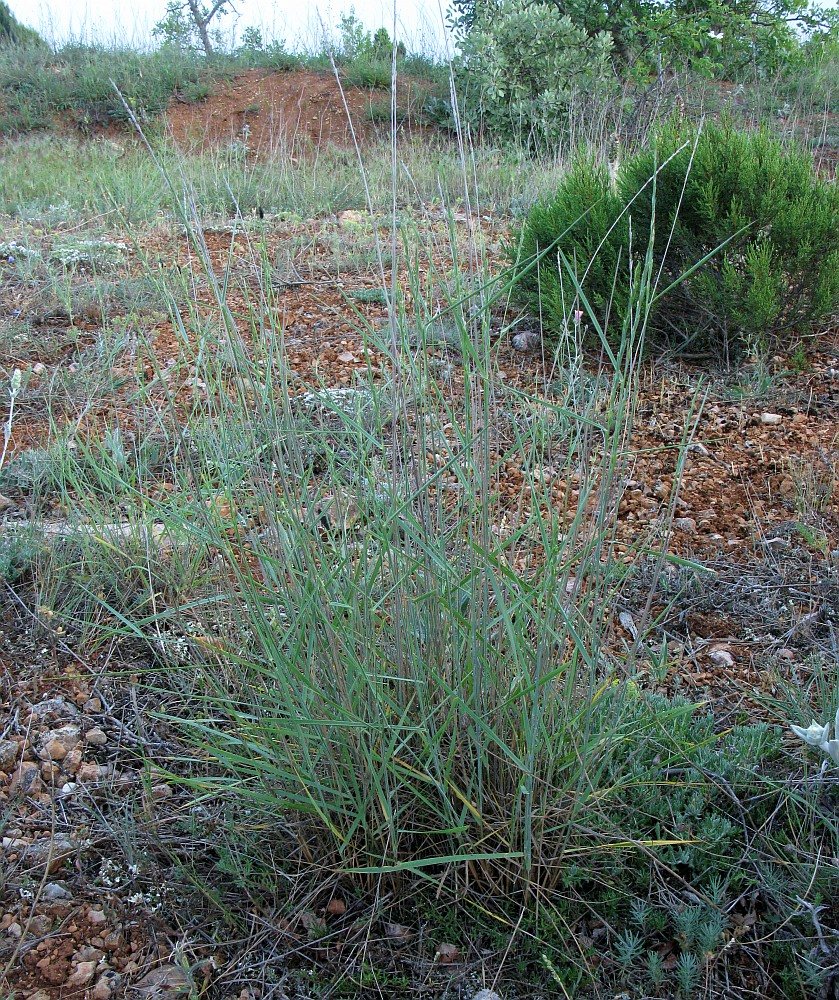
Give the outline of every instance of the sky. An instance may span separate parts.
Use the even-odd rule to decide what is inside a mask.
[[[395,2],[398,33],[413,51],[439,50],[444,44],[443,15],[447,0],[300,0],[234,0],[239,16],[229,16],[221,23],[228,37],[240,36],[244,27],[255,26],[261,29],[266,40],[274,38],[284,39],[290,47],[317,47],[323,36],[323,26],[329,31],[334,30],[340,15],[352,9],[371,31],[383,25],[392,30]],[[10,0],[9,6],[19,21],[36,29],[50,42],[62,43],[70,38],[104,42],[119,41],[139,46],[149,41],[153,25],[164,15],[166,0],[136,0],[129,4],[121,0]]]
[[[234,43],[247,26],[259,27],[266,41],[282,39],[292,48],[321,49],[325,31],[334,34],[340,16],[352,9],[371,31],[383,25],[392,30],[395,6],[398,37],[405,41],[410,50],[443,55],[448,50],[443,16],[449,0],[233,0],[239,14],[228,16],[218,24],[224,29],[226,39]],[[164,15],[166,0],[73,0],[9,0],[9,5],[19,21],[36,29],[51,43],[61,44],[70,39],[142,46],[150,43],[152,26]],[[820,6],[835,7],[838,0],[821,0]]]

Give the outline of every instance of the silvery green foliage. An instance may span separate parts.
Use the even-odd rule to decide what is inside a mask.
[[[611,77],[610,38],[604,31],[590,36],[552,5],[524,0],[497,0],[482,7],[473,28],[462,42],[463,73],[466,81],[469,107],[479,115],[481,124],[493,131],[548,142],[559,139],[565,131],[567,110],[574,94],[587,91]]]
[[[59,469],[59,463],[54,454],[44,449],[27,449],[19,452],[5,464],[0,472],[0,492],[11,492],[33,494],[42,489],[47,482],[54,481]]]
[[[361,387],[343,387],[309,390],[294,398],[296,408],[318,416],[336,413],[346,416],[367,419],[375,413],[376,400],[368,387]]]
[[[6,242],[0,242],[0,262],[14,263],[20,258],[27,260],[40,259],[40,253],[36,249],[28,247],[15,241],[8,241]]]
[[[88,239],[66,238],[54,243],[50,254],[51,258],[66,267],[89,267],[112,268],[120,265],[128,248],[126,243],[119,241],[112,241],[100,238]]]

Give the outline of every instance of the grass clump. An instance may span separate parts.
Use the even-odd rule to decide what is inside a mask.
[[[387,59],[372,58],[359,58],[344,67],[341,72],[342,79],[345,85],[364,89],[387,89],[391,86],[392,65]]]
[[[649,982],[649,995],[666,996],[675,974],[683,998],[726,969],[727,945],[757,890],[766,894],[754,938],[783,934],[783,970],[793,983],[807,960],[806,913],[784,923],[796,894],[820,904],[827,876],[813,857],[834,850],[835,824],[820,825],[807,787],[796,797],[772,777],[784,768],[778,733],[758,725],[723,733],[689,704],[643,695],[607,646],[608,618],[632,572],[616,553],[614,512],[620,502],[637,389],[637,362],[654,263],[649,251],[617,350],[597,380],[586,379],[579,356],[570,357],[560,399],[510,390],[509,441],[498,440],[490,341],[492,307],[505,291],[469,288],[456,276],[450,320],[463,393],[453,393],[425,353],[409,350],[409,326],[435,333],[417,272],[409,277],[416,315],[395,312],[395,344],[364,330],[367,349],[399,358],[387,381],[363,372],[349,388],[289,392],[275,330],[255,357],[229,325],[216,348],[194,360],[207,394],[194,400],[187,454],[164,470],[174,489],[158,494],[115,436],[66,459],[64,506],[83,514],[76,532],[55,549],[41,601],[90,623],[91,631],[147,643],[172,685],[156,686],[165,719],[179,731],[187,780],[205,800],[226,801],[222,829],[236,832],[217,841],[207,896],[230,883],[257,900],[281,884],[302,897],[318,893],[326,870],[354,895],[393,894],[412,923],[422,902],[440,922],[438,941],[455,937],[438,912],[447,904],[459,917],[488,907],[505,928],[524,927],[521,941],[494,947],[519,955],[529,980],[544,985],[554,974],[571,988]],[[521,458],[526,473],[514,524],[497,491],[506,469]],[[592,912],[608,931],[602,945],[575,941]],[[178,542],[173,555],[142,551],[159,527],[160,538]],[[289,822],[296,830],[280,858],[270,847]],[[322,920],[309,926],[309,942],[320,940],[329,926]],[[470,924],[470,933],[493,947],[491,930]],[[184,705],[172,711],[173,690],[186,692]],[[136,570],[147,563],[156,569],[151,581]]]
[[[94,315],[103,333],[64,332],[50,349],[57,361],[78,341],[72,363],[24,386],[27,417],[46,413],[55,436],[49,448],[16,453],[0,471],[0,490],[28,519],[0,536],[0,577],[31,594],[37,612],[84,652],[120,641],[140,663],[168,749],[148,763],[169,768],[180,795],[174,852],[213,906],[271,915],[270,943],[291,932],[294,950],[265,964],[315,959],[326,977],[335,943],[336,984],[311,993],[410,992],[418,961],[442,979],[452,973],[432,950],[448,943],[527,984],[527,995],[721,996],[752,981],[751,956],[773,949],[771,971],[760,983],[767,995],[813,996],[830,981],[832,959],[813,938],[813,917],[836,927],[830,866],[837,853],[835,790],[824,775],[802,775],[775,728],[760,724],[729,727],[689,703],[640,690],[668,659],[644,615],[632,652],[614,642],[614,617],[634,599],[644,565],[658,582],[664,561],[697,568],[665,551],[673,513],[665,504],[626,542],[617,520],[630,473],[645,332],[668,333],[661,310],[680,285],[657,298],[705,250],[689,242],[684,198],[666,168],[681,163],[683,135],[674,135],[671,161],[665,143],[619,175],[634,201],[589,161],[580,161],[565,183],[574,239],[564,257],[536,240],[527,259],[548,250],[522,284],[552,272],[554,313],[601,334],[605,358],[594,373],[570,339],[557,353],[549,381],[524,388],[494,366],[510,275],[488,272],[491,233],[473,232],[464,253],[457,230],[430,227],[425,247],[407,212],[434,194],[447,206],[530,204],[559,165],[477,146],[465,184],[451,151],[407,144],[400,152],[411,185],[392,209],[397,181],[377,146],[363,185],[347,153],[328,149],[297,172],[280,156],[253,163],[214,150],[185,156],[151,136],[167,186],[138,149],[29,138],[7,144],[0,204],[24,217],[42,211],[69,218],[117,203],[125,220],[177,219],[190,248],[174,267],[174,226],[151,244],[160,259],[64,224],[32,246],[10,232],[1,248],[4,277],[38,314]],[[299,366],[276,294],[310,283],[334,286],[341,274],[362,274],[343,290],[361,346],[336,385],[320,384],[317,366]],[[301,225],[272,243],[248,211],[331,212],[343,204],[368,208],[371,225]],[[226,263],[211,255],[198,219],[235,214]],[[179,344],[156,359],[154,308],[167,307]],[[18,363],[34,349],[25,315],[7,337]],[[674,499],[696,416],[689,413],[674,456]],[[381,936],[392,940],[403,968],[379,967]],[[658,249],[678,238],[685,255],[668,271]],[[383,246],[387,208],[405,227]],[[339,890],[350,906],[348,918],[324,908]],[[409,957],[401,925],[421,928]],[[88,431],[80,418],[95,409],[108,415]],[[404,264],[389,292],[384,270]],[[688,166],[705,162],[691,139]],[[826,501],[813,483],[807,509]]]
[[[176,207],[145,151],[134,143],[87,142],[45,135],[29,135],[5,144],[0,175],[0,211],[27,221],[54,228],[77,223],[119,205],[123,216],[131,225],[152,220],[161,212],[171,217]],[[365,194],[354,157],[335,147],[327,147],[301,171],[288,161],[303,148],[299,143],[279,146],[277,155],[251,162],[234,158],[226,149],[200,150],[183,157],[168,142],[155,141],[156,152],[169,169],[181,171],[196,193],[195,203],[204,219],[251,212],[259,205],[272,214],[293,213],[305,218],[351,208],[365,208]],[[526,192],[553,189],[561,169],[558,163],[523,159],[514,152],[479,147],[476,151],[478,194],[484,208],[504,210]],[[418,205],[443,198],[446,204],[459,207],[463,202],[463,186],[458,177],[458,151],[449,145],[434,146],[414,138],[402,144],[402,158],[414,182],[404,195],[406,205]],[[368,182],[374,209],[385,211],[390,206],[391,186],[389,162],[384,142],[370,148]]]
[[[381,99],[377,100],[371,100],[367,108],[367,119],[377,125],[390,125],[392,117],[391,101],[387,99]],[[400,121],[400,109],[397,108],[397,121]],[[401,116],[404,121],[404,114]]]
[[[452,886],[505,884],[516,899],[532,884],[547,889],[555,882],[563,853],[611,749],[606,734],[624,731],[624,687],[608,683],[605,616],[627,573],[615,560],[612,511],[622,488],[626,423],[634,407],[637,326],[627,329],[627,352],[617,357],[599,393],[581,393],[541,408],[567,415],[567,448],[555,457],[579,486],[557,512],[550,478],[533,475],[513,524],[494,485],[520,453],[537,462],[543,436],[535,425],[511,424],[514,439],[500,451],[490,413],[492,385],[491,305],[460,284],[451,310],[464,392],[453,398],[425,352],[411,352],[410,329],[435,323],[419,270],[408,275],[417,316],[395,315],[395,343],[364,329],[368,350],[395,357],[392,380],[359,371],[356,392],[290,393],[278,347],[283,331],[273,329],[260,356],[252,357],[232,324],[225,325],[215,352],[200,348],[195,371],[205,389],[191,409],[188,461],[167,471],[175,488],[159,498],[133,478],[133,457],[120,438],[75,448],[64,464],[62,506],[76,514],[68,543],[80,550],[71,580],[51,588],[74,618],[156,644],[159,630],[180,623],[181,613],[154,612],[155,593],[172,589],[141,582],[139,547],[160,524],[163,537],[184,538],[190,551],[213,555],[201,568],[214,576],[188,614],[211,613],[231,638],[188,665],[203,691],[201,706],[177,720],[183,734],[218,772],[208,789],[227,790],[262,823],[297,814],[322,866],[333,867],[362,885],[374,878],[423,880],[446,869]],[[84,614],[94,594],[104,594],[96,614]],[[53,566],[59,578],[70,557],[63,553]]]
[[[729,122],[707,124],[700,132],[671,123],[659,131],[649,150],[633,154],[611,175],[609,167],[590,158],[579,158],[552,198],[536,203],[520,229],[514,255],[531,266],[523,271],[519,290],[553,335],[564,336],[581,299],[587,300],[600,318],[625,316],[639,261],[651,250],[658,281],[650,302],[649,330],[657,344],[733,359],[751,350],[765,351],[810,330],[839,306],[839,190],[815,176],[808,153],[784,144],[766,130],[741,132]]]
[[[60,115],[82,129],[114,123],[130,126],[130,115],[120,95],[136,117],[143,122],[152,120],[164,110],[172,96],[180,93],[182,100],[199,99],[207,93],[201,84],[212,78],[215,70],[192,53],[170,48],[148,53],[85,45],[71,45],[56,53],[45,47],[0,48],[0,134],[13,135],[51,127]]]
[[[358,302],[365,304],[387,305],[387,295],[385,291],[379,288],[363,288],[361,289],[354,289],[347,292],[348,297]]]

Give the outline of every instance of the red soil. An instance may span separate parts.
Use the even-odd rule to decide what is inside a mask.
[[[340,88],[333,74],[300,70],[288,72],[249,70],[230,81],[217,86],[205,100],[188,104],[173,101],[168,112],[168,124],[175,141],[181,144],[215,145],[240,139],[255,153],[264,155],[279,154],[312,144],[319,146],[328,143],[344,146],[353,145],[353,131],[360,142],[372,138],[378,131],[369,118],[370,105],[389,101],[388,92],[347,87]],[[412,81],[403,81],[398,88],[400,105],[406,107],[419,88]]]

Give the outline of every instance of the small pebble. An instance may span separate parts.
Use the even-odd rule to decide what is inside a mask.
[[[55,762],[62,761],[68,752],[67,748],[60,740],[52,740],[39,751],[39,755],[44,761]]]
[[[135,990],[144,992],[148,996],[160,997],[167,996],[174,996],[191,991],[192,984],[187,974],[180,967],[170,964],[165,964],[148,973],[135,984]]]
[[[10,794],[35,795],[43,789],[38,765],[31,761],[24,761],[18,767],[13,775],[10,787]]]
[[[98,781],[101,773],[101,769],[99,765],[94,763],[83,763],[78,769],[76,776],[79,781],[85,783],[93,783]]]
[[[37,867],[46,866],[49,873],[59,869],[66,860],[78,850],[78,842],[68,835],[63,833],[57,833],[53,836],[45,836],[31,844],[24,850],[24,857],[29,867]]]
[[[15,741],[9,740],[0,740],[0,770],[9,771],[15,766],[19,752],[19,746]]]
[[[82,749],[77,748],[68,752],[63,761],[63,770],[70,775],[75,775],[82,763],[83,759]]]
[[[60,766],[57,762],[50,760],[46,760],[41,765],[41,776],[44,782],[48,785],[52,785],[58,777],[60,770]]]
[[[697,525],[695,519],[688,517],[674,518],[673,527],[688,534],[695,535],[697,532]]]
[[[104,952],[90,945],[81,949],[75,956],[76,960],[80,962],[93,962],[97,963],[104,958]]]
[[[734,658],[730,652],[720,649],[712,650],[709,654],[709,658],[714,665],[720,667],[730,667],[735,663]]]
[[[120,985],[122,977],[117,973],[112,970],[106,970],[100,977],[90,992],[90,996],[91,1000],[106,1000],[113,995]]]
[[[51,901],[55,901],[66,900],[72,898],[72,894],[62,883],[52,882],[46,884],[43,889],[41,895],[44,900]]]
[[[44,760],[60,761],[79,744],[80,730],[76,725],[66,725],[46,733],[40,742],[39,756]]]
[[[73,987],[82,987],[87,985],[92,979],[95,973],[97,965],[97,961],[83,961],[77,965],[67,981],[67,985]]]
[[[78,713],[77,709],[63,697],[57,695],[57,697],[45,700],[32,706],[29,712],[31,720],[43,721],[52,716],[59,718],[75,717]]]

